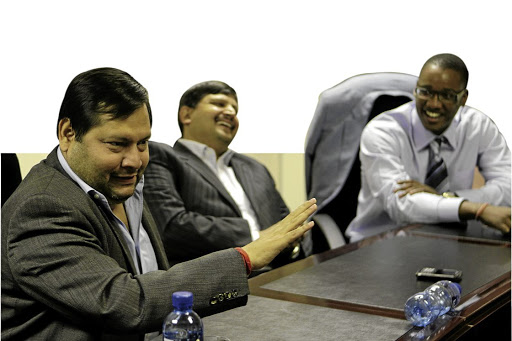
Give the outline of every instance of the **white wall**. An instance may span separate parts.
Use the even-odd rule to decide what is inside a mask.
[[[512,79],[510,37],[512,30],[507,1],[491,1],[445,0],[413,1],[408,0],[308,1],[265,0],[256,2],[240,1],[98,0],[78,1],[2,1],[0,27],[2,45],[0,93],[2,97],[2,122],[0,126],[1,152],[48,153],[56,144],[55,127],[61,100],[71,79],[80,72],[96,67],[113,66],[127,71],[148,88],[154,115],[153,140],[171,143],[179,137],[176,114],[179,97],[191,84],[210,79],[222,80],[233,86],[239,94],[241,127],[232,147],[241,153],[303,153],[304,140],[320,92],[351,76],[365,72],[393,71],[417,74],[424,61],[433,54],[450,51],[464,59],[470,71],[468,104],[482,110],[497,122],[510,144],[512,137],[508,124],[511,114],[507,99],[510,89],[508,80]]]

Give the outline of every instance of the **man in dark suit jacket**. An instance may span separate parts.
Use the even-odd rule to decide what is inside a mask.
[[[194,293],[194,308],[203,316],[246,304],[248,292],[247,274],[252,270],[263,267],[288,245],[313,226],[303,223],[316,207],[312,199],[271,228],[271,238],[254,242],[238,249],[228,249],[170,268],[154,220],[142,199],[143,175],[149,156],[147,145],[151,132],[151,112],[146,90],[128,74],[117,69],[103,68],[87,71],[77,76],[70,84],[61,107],[58,123],[59,146],[50,153],[47,159],[34,167],[2,208],[1,268],[2,274],[2,340],[143,340],[146,334],[160,330],[164,318],[171,310],[171,296],[173,291],[186,290]]]
[[[225,248],[244,245],[258,238],[269,227],[287,215],[289,211],[281,196],[275,187],[274,181],[266,168],[254,159],[237,153],[227,148],[238,131],[238,102],[235,90],[225,83],[217,81],[208,81],[194,85],[184,93],[180,101],[178,119],[182,135],[172,148],[166,144],[150,142],[150,162],[146,171],[145,198],[159,227],[170,263],[186,261]],[[280,255],[273,263],[274,267],[298,259],[305,248],[296,243]]]

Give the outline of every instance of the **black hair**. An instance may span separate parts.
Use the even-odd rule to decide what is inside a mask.
[[[182,96],[179,103],[179,108],[178,113],[183,106],[187,106],[191,108],[195,108],[200,101],[207,95],[212,94],[222,94],[233,97],[238,103],[237,95],[234,89],[227,84],[223,82],[219,81],[206,81],[194,85],[187,90]],[[183,126],[178,115],[178,122],[181,132],[183,132]]]
[[[457,56],[453,54],[447,53],[438,54],[428,59],[423,66],[422,69],[431,64],[437,65],[444,69],[450,69],[455,71],[459,73],[464,90],[467,86],[469,75],[468,69],[462,59]]]
[[[93,127],[100,123],[100,115],[105,114],[111,114],[115,118],[126,117],[145,104],[149,113],[150,125],[152,122],[152,117],[147,90],[129,74],[121,70],[113,68],[97,68],[82,73],[78,75],[72,80],[67,89],[60,110],[57,125],[63,118],[68,118],[75,133],[78,141]]]

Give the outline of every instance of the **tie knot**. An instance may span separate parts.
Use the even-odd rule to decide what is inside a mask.
[[[435,154],[438,154],[442,143],[447,143],[447,141],[446,137],[442,136],[437,136],[430,144],[430,148],[434,150]]]
[[[438,145],[441,145],[443,143],[447,143],[447,140],[445,136],[439,136],[435,138],[434,141],[437,142]]]
[[[433,153],[430,157],[434,157],[438,155],[441,149],[441,145],[444,141],[445,143],[447,142],[446,137],[442,136],[437,136],[437,137],[433,139],[430,143],[430,152]]]

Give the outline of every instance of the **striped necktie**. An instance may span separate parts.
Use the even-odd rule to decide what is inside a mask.
[[[440,155],[440,149],[442,142],[447,143],[446,137],[442,136],[436,138],[430,143],[429,156],[429,160],[428,169],[426,177],[425,184],[430,186],[434,188],[438,193],[442,193],[448,190],[448,175],[445,163],[444,162]]]

